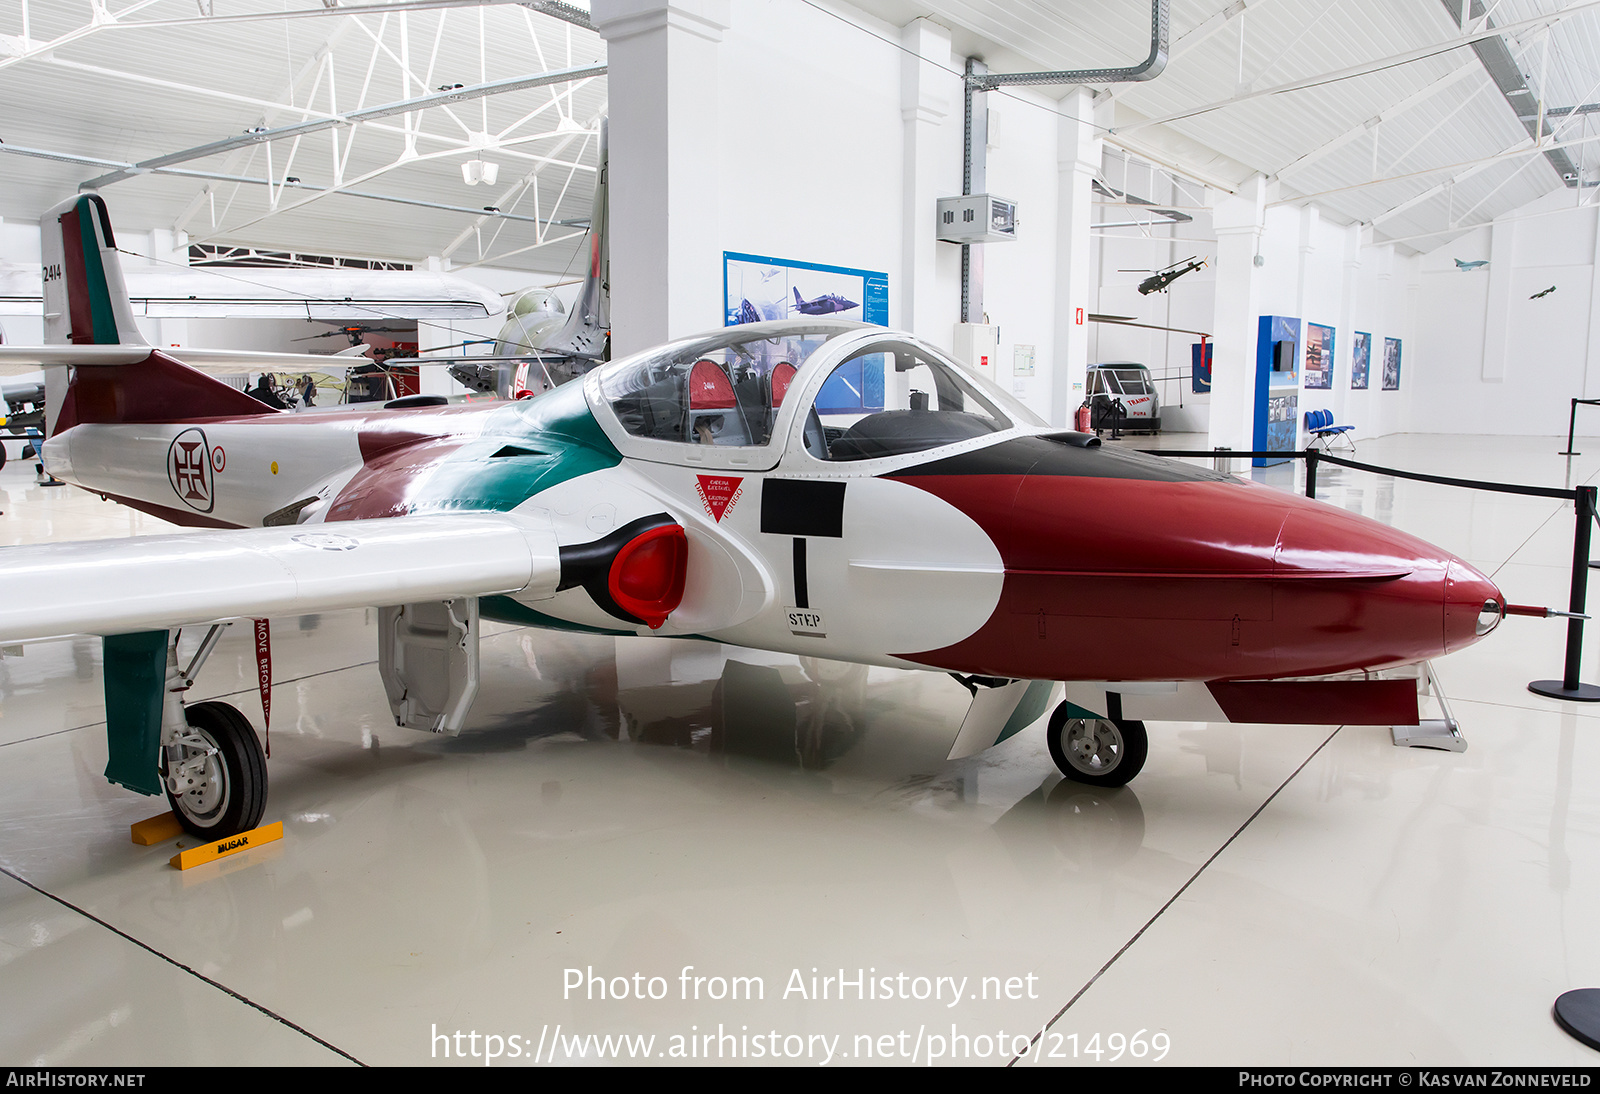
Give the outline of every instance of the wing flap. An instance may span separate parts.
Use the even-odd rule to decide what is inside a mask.
[[[0,642],[9,643],[75,634],[114,634],[167,628],[236,617],[267,617],[495,594],[554,595],[560,574],[559,548],[552,530],[511,513],[476,512],[0,548]]]

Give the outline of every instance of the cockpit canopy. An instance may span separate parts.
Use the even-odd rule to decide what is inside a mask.
[[[863,325],[833,321],[813,324],[763,323],[729,328],[701,338],[670,344],[657,351],[604,370],[600,383],[603,396],[627,433],[647,439],[727,446],[760,446],[769,443],[777,415],[800,367],[827,339],[861,329]]]
[[[624,433],[642,440],[743,451],[788,441],[775,431],[799,428],[798,446],[820,461],[849,462],[921,452],[1026,425],[1043,424],[1014,399],[912,338],[862,324],[820,319],[809,323],[787,320],[735,326],[604,366],[592,379],[596,401],[607,407]],[[677,462],[670,449],[660,449],[659,456]],[[678,448],[685,460],[702,459]]]

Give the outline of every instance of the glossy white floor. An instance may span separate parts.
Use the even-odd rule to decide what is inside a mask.
[[[1152,725],[1149,765],[1128,789],[1088,792],[1055,773],[1038,727],[972,760],[944,762],[966,693],[944,675],[854,670],[690,642],[597,639],[494,627],[472,728],[453,740],[392,728],[377,678],[371,618],[355,613],[276,621],[270,819],[286,824],[282,842],[185,874],[166,865],[174,846],[135,847],[126,826],[165,807],[107,784],[97,640],[39,644],[0,662],[0,1064],[321,1063],[467,1063],[515,1066],[606,1050],[588,1037],[637,1036],[609,1055],[838,1062],[1003,1062],[1047,1026],[1025,1063],[1146,1063],[1215,1064],[1599,1064],[1600,1055],[1568,1038],[1549,1017],[1560,991],[1600,984],[1600,709],[1537,698],[1525,683],[1560,674],[1564,624],[1513,618],[1486,641],[1437,665],[1471,746],[1464,754],[1396,749],[1383,728]],[[1424,535],[1495,575],[1512,601],[1565,606],[1574,517],[1559,503],[1325,471],[1321,496]],[[1417,470],[1549,485],[1600,481],[1600,439],[1568,466],[1557,440],[1399,436],[1361,443],[1361,458]],[[0,472],[0,542],[159,533],[162,524],[82,494],[32,485],[31,469],[15,462]],[[202,675],[197,698],[227,695],[260,724],[247,635],[232,634]],[[739,978],[760,978],[762,998],[717,999]],[[713,687],[722,680],[728,716],[712,730]],[[1600,682],[1600,636],[1593,636],[1584,676]]]

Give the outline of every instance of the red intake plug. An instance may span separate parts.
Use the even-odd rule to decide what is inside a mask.
[[[620,608],[642,620],[652,629],[659,629],[670,613],[681,604],[686,583],[687,541],[683,528],[675,523],[645,531],[627,543],[617,552],[608,573],[608,589],[612,598]]]

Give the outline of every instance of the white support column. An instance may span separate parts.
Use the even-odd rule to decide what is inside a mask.
[[[1084,380],[1088,358],[1088,314],[1093,305],[1094,273],[1091,261],[1092,181],[1101,164],[1102,148],[1093,92],[1079,86],[1060,100],[1058,131],[1058,184],[1056,286],[1057,309],[1053,357],[1050,370],[1050,421],[1057,426],[1069,425],[1084,396]]]
[[[940,345],[946,344],[949,331],[935,320],[940,313],[937,271],[936,209],[939,193],[939,180],[949,172],[940,161],[939,131],[951,108],[951,94],[960,92],[960,82],[949,73],[952,65],[949,31],[925,18],[917,18],[901,29],[901,107],[904,135],[903,168],[903,263],[898,285],[891,287],[896,304],[894,324]]]
[[[188,247],[189,241],[187,233],[168,229],[154,229],[151,233],[151,256],[155,268],[164,269],[189,265]],[[163,348],[182,347],[189,344],[189,325],[187,319],[163,318],[145,321],[152,343]]]
[[[1357,437],[1371,434],[1362,432],[1366,422],[1351,422],[1346,409],[1353,365],[1356,300],[1359,284],[1362,250],[1362,225],[1352,222],[1343,233],[1343,277],[1336,343],[1333,398],[1336,421],[1340,424],[1355,424]]]
[[[1315,242],[1320,216],[1318,208],[1313,205],[1307,205],[1301,209],[1298,257],[1296,304],[1295,315],[1304,322],[1308,320],[1306,301],[1310,269],[1316,249]]]
[[[1509,218],[1495,220],[1491,229],[1489,276],[1484,322],[1482,380],[1486,382],[1501,382],[1505,379],[1509,318],[1511,304],[1514,242],[1518,221]]]
[[[1591,268],[1591,294],[1584,383],[1580,398],[1593,398],[1600,389],[1600,223],[1596,219],[1596,213],[1592,207],[1583,214],[1589,222],[1589,229],[1593,234],[1593,256]]]
[[[457,356],[461,354],[460,345],[452,345],[460,339],[451,321],[434,322],[419,320],[417,324],[418,349],[428,356]],[[450,376],[445,366],[434,365],[419,367],[419,392],[425,394],[454,395],[467,390]],[[422,267],[430,272],[446,272],[450,263],[441,256],[428,256]]]
[[[1265,271],[1255,266],[1265,222],[1266,179],[1258,174],[1242,184],[1234,194],[1217,194],[1213,200],[1213,220],[1219,246],[1216,267],[1213,366],[1209,434],[1210,444],[1240,450],[1253,449],[1253,420],[1260,280]]]
[[[722,325],[719,177],[722,167],[719,116],[718,45],[731,20],[729,0],[592,0],[592,18],[608,49],[609,87],[611,302],[614,356],[623,356],[673,338]]]

